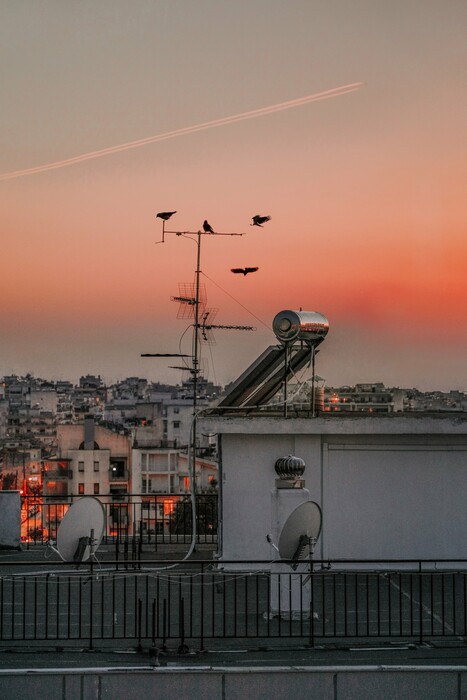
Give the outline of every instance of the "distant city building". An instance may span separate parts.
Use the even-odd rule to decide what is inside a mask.
[[[359,383],[352,387],[348,386],[339,387],[338,389],[330,388],[325,389],[324,402],[324,410],[330,412],[346,411],[350,412],[355,411],[367,411],[371,413],[386,413],[395,411],[392,391],[386,388],[383,383]],[[400,400],[397,407],[400,409]]]
[[[375,413],[426,412],[467,411],[467,394],[461,391],[439,392],[422,392],[416,389],[388,388],[381,382],[374,383],[359,383],[354,386],[326,387],[324,391],[324,412],[362,412]]]
[[[126,494],[132,492],[131,455],[131,444],[129,436],[120,434],[95,424],[94,420],[91,416],[85,418],[83,424],[77,425],[63,425],[57,427],[57,443],[58,459],[67,460],[69,465],[68,484],[70,493],[78,495],[96,495]]]
[[[51,381],[28,374],[24,376],[7,375],[0,379],[0,478],[3,488],[18,488],[29,494],[39,491],[48,496],[94,495],[114,498],[131,493],[147,495],[155,492],[172,497],[187,494],[189,490],[188,453],[193,422],[193,383],[190,378],[175,387],[134,376],[106,386],[100,375],[87,375],[80,377],[78,385],[66,380]],[[326,387],[319,376],[315,389],[315,407],[317,415],[337,418],[342,413],[359,413],[367,415],[414,413],[458,413],[467,411],[467,394],[461,390],[421,392],[415,388],[388,388],[381,382],[359,383],[354,386]],[[196,489],[202,493],[215,489],[218,481],[217,442],[207,431],[198,430],[196,437]],[[297,416],[310,411],[312,397],[310,382],[290,392],[290,408]],[[221,388],[199,377],[197,403],[199,408],[215,406],[222,392]],[[276,410],[283,405],[276,400]],[[95,436],[92,441],[89,436],[91,430]]]

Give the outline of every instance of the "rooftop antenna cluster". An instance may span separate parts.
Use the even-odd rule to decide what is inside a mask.
[[[166,230],[166,224],[177,211],[164,211],[156,214],[156,218],[162,219],[162,232],[161,239],[155,243],[164,243],[166,234],[192,239],[196,244],[197,248],[195,279],[193,284],[179,284],[179,294],[170,298],[179,303],[177,318],[193,319],[193,334],[191,355],[179,353],[144,353],[141,357],[179,357],[191,359],[191,367],[187,366],[179,369],[189,370],[192,376],[193,394],[193,417],[192,443],[193,465],[196,454],[196,423],[198,383],[200,371],[200,344],[214,345],[215,341],[212,330],[231,330],[254,331],[255,327],[247,325],[226,325],[213,323],[217,313],[217,309],[207,308],[207,298],[205,286],[200,283],[201,267],[201,241],[203,236],[244,236],[246,232],[229,232],[215,231],[206,218],[198,231],[183,230]],[[251,226],[257,226],[262,227],[272,217],[259,215],[252,216]],[[244,276],[259,269],[258,267],[246,267],[244,268],[230,268],[233,273],[241,272]]]

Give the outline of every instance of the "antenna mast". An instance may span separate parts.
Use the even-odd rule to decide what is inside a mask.
[[[194,314],[194,327],[191,358],[192,362],[191,372],[193,379],[193,416],[191,445],[192,459],[193,470],[192,474],[194,487],[196,483],[196,449],[197,435],[196,431],[198,399],[198,392],[200,365],[200,339],[199,334],[201,329],[203,337],[207,342],[207,332],[214,328],[221,329],[256,330],[253,326],[232,326],[207,324],[209,312],[205,313],[201,323],[201,314],[200,305],[205,303],[201,299],[201,287],[200,283],[201,265],[201,239],[202,235],[219,236],[242,236],[246,233],[230,232],[214,232],[206,220],[203,225],[203,231],[170,231],[165,229],[165,223],[175,212],[161,212],[155,216],[162,219],[162,239],[155,243],[165,243],[165,234],[173,234],[188,238],[196,243],[197,247],[194,293],[194,298],[185,289],[181,290],[179,295],[171,299],[180,303],[180,309],[192,307],[188,315]],[[144,353],[141,357],[187,357],[187,355],[180,354]],[[186,315],[179,312],[179,317],[186,317]]]

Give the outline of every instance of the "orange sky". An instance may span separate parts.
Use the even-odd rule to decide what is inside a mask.
[[[0,375],[12,372],[76,378],[89,371],[111,379],[136,373],[176,382],[181,376],[163,364],[149,364],[138,356],[145,351],[175,351],[186,324],[175,318],[178,283],[192,281],[196,261],[194,244],[173,236],[158,246],[161,228],[156,211],[177,209],[173,227],[196,231],[207,217],[216,230],[247,232],[243,238],[203,238],[202,259],[210,306],[219,307],[218,323],[255,324],[256,334],[224,334],[210,351],[204,349],[211,379],[229,382],[273,340],[271,321],[280,309],[301,307],[327,315],[332,328],[319,356],[328,384],[380,380],[392,385],[467,389],[465,362],[467,282],[466,201],[467,94],[465,90],[467,9],[463,3],[420,0],[387,4],[333,0],[322,6],[296,0],[289,3],[261,0],[226,5],[207,0],[164,5],[142,0],[131,9],[127,3],[58,5],[47,0],[39,8],[31,1],[5,7],[0,28],[6,107],[1,116],[0,175],[270,106],[348,84],[365,83],[355,92],[244,121],[225,125],[62,168],[0,182],[2,234]],[[231,275],[231,266],[258,265],[260,271],[246,278]],[[256,212],[273,216],[263,230],[248,225]]]

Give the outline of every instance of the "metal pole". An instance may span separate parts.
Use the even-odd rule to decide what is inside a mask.
[[[26,497],[27,494],[26,477],[25,457],[24,448],[22,451],[22,464],[23,482],[22,487],[23,493]]]
[[[312,391],[311,395],[312,413],[312,417],[316,417],[315,394],[315,347],[313,344],[312,349]]]
[[[197,232],[197,261],[196,274],[195,297],[195,318],[193,344],[193,419],[192,442],[192,468],[193,490],[196,491],[196,442],[197,438],[196,431],[197,394],[199,363],[198,353],[199,339],[199,301],[200,271],[201,241],[201,232]]]

